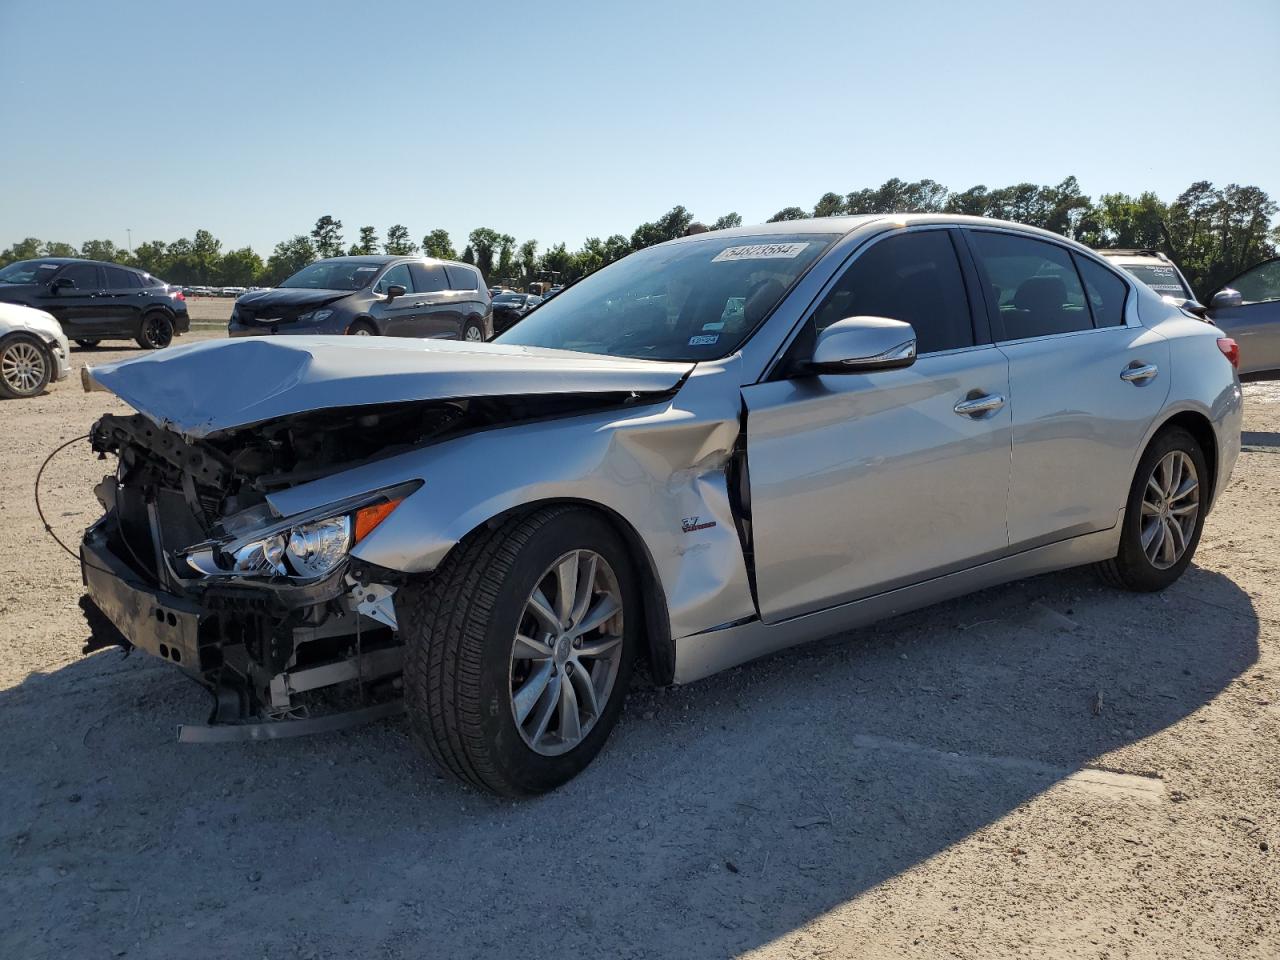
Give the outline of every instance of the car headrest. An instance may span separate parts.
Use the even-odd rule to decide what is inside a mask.
[[[1028,278],[1018,288],[1014,297],[1013,303],[1016,308],[1033,312],[1050,311],[1061,311],[1066,300],[1066,284],[1058,277],[1044,276]]]

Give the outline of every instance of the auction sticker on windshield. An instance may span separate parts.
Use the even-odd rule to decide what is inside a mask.
[[[712,262],[720,262],[765,259],[793,259],[805,250],[810,244],[806,242],[792,242],[788,243],[770,243],[735,246],[724,249],[713,258]]]

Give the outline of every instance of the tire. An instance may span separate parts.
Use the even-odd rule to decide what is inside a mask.
[[[48,384],[53,370],[52,359],[48,350],[38,337],[24,333],[16,333],[0,341],[0,397],[15,399],[32,397],[41,394]]]
[[[136,341],[142,349],[155,350],[162,349],[170,345],[174,336],[174,325],[168,314],[161,311],[153,311],[144,315],[141,321]]]
[[[377,330],[373,324],[366,320],[358,320],[350,325],[346,331],[348,335],[363,336],[375,336],[379,335]]]
[[[96,348],[100,344],[101,340],[98,338],[76,338],[75,343],[83,348],[88,349]]]
[[[483,342],[485,338],[483,328],[481,324],[475,321],[467,321],[464,327],[461,339],[468,342]]]
[[[1140,592],[1151,592],[1165,589],[1180,577],[1193,558],[1203,527],[1209,475],[1203,452],[1195,438],[1181,428],[1171,427],[1155,437],[1141,458],[1127,501],[1117,556],[1099,564],[1096,568],[1104,581],[1115,587]],[[1168,496],[1170,474],[1165,472],[1165,464],[1181,471],[1173,476],[1173,496]],[[1194,488],[1186,474],[1187,463],[1195,471]],[[1187,511],[1194,498],[1194,516]]]
[[[397,606],[406,647],[404,675],[407,712],[415,739],[440,769],[463,782],[503,796],[527,796],[555,789],[583,770],[601,749],[622,710],[639,639],[640,599],[635,568],[620,536],[601,516],[583,508],[563,506],[514,517],[464,538],[433,574],[410,583]],[[577,623],[593,619],[616,589],[620,609],[585,634],[580,649],[568,630],[557,640],[531,612],[535,589],[543,588],[547,606],[555,608],[556,564],[574,555],[577,574],[565,577],[580,585],[593,573]],[[532,637],[531,649],[516,638],[518,631]],[[593,661],[587,648],[610,648]],[[586,705],[589,698],[597,700],[594,712]],[[526,720],[518,722],[523,703]],[[543,691],[535,700],[528,691]]]

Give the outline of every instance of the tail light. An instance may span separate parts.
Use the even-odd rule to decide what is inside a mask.
[[[185,302],[186,298],[181,290],[175,290],[177,291],[172,291],[168,294],[173,300]]]
[[[1228,360],[1234,369],[1238,369],[1239,363],[1239,345],[1233,338],[1218,338],[1216,342],[1219,349]]]

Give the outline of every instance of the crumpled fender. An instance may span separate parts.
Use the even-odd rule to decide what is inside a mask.
[[[270,495],[271,506],[285,516],[352,495],[417,478],[424,484],[353,550],[353,557],[394,570],[415,574],[435,569],[462,538],[499,514],[545,501],[578,501],[603,507],[629,525],[644,543],[667,599],[673,638],[755,615],[745,562],[728,495],[725,470],[740,430],[738,392],[729,372],[721,369],[693,375],[671,401],[481,431]]]

